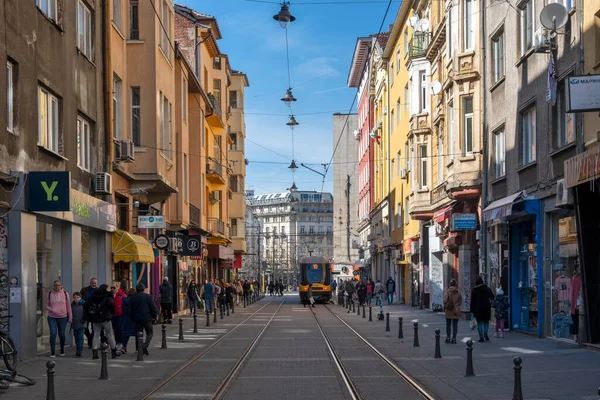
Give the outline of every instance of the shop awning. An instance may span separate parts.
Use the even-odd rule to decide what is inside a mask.
[[[440,223],[447,219],[451,216],[452,212],[453,205],[451,205],[439,211],[435,212],[433,218],[435,222]]]
[[[154,252],[152,247],[148,240],[141,236],[120,230],[113,233],[112,239],[113,263],[122,262],[150,263],[155,261]]]
[[[515,202],[523,197],[523,191],[520,191],[514,194],[495,201],[490,204],[483,210],[482,215],[482,220],[487,221],[504,217],[511,215],[512,211],[512,207]]]

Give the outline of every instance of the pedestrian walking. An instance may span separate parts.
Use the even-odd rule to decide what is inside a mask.
[[[81,357],[83,349],[84,332],[86,328],[87,324],[87,318],[84,306],[84,302],[79,292],[75,292],[73,295],[73,300],[71,304],[72,314],[72,321],[71,328],[76,346],[76,357]]]
[[[367,294],[367,289],[365,284],[361,281],[359,281],[356,286],[355,290],[356,290],[358,296],[359,304],[361,306],[365,303]]]
[[[375,285],[376,305],[377,306],[382,306],[382,302],[384,291],[383,284],[379,281],[378,279]]]
[[[224,311],[223,312],[227,311],[226,310],[226,285],[223,279],[221,279],[220,282],[218,293],[218,299],[219,309]]]
[[[200,297],[198,293],[198,289],[196,284],[194,280],[192,280],[188,286],[187,295],[189,303],[190,311],[190,315],[196,315],[197,311],[198,303]]]
[[[456,280],[451,279],[448,289],[445,291],[443,301],[446,320],[446,332],[447,334],[445,342],[456,344],[457,329],[460,316],[460,307],[462,304],[462,295],[458,289]]]
[[[394,304],[393,303],[393,299],[395,292],[395,282],[392,278],[391,276],[390,276],[386,283],[386,288],[388,300],[388,305]]]
[[[167,276],[163,277],[163,283],[160,285],[159,290],[161,313],[164,323],[172,324],[172,300],[173,294],[172,287]]]
[[[503,288],[499,287],[496,291],[496,295],[493,301],[494,314],[496,321],[496,326],[495,330],[494,337],[504,338],[504,334],[505,322],[507,318],[508,314],[508,309],[509,305],[508,298],[504,294]]]
[[[126,292],[127,286],[127,281],[123,280],[117,285],[114,281],[111,287],[111,292],[114,294],[115,312],[111,320],[115,337],[116,344],[117,346],[117,350],[120,354],[122,347],[123,339],[122,335],[123,317],[123,301],[127,296]]]
[[[232,283],[226,283],[225,291],[226,297],[227,310],[228,309],[233,309],[233,304],[235,292],[235,289]]]
[[[476,284],[471,293],[471,298],[470,311],[476,319],[478,332],[480,337],[479,342],[489,341],[488,331],[489,327],[489,322],[491,318],[491,301],[494,300],[494,295],[489,287],[485,285],[481,277],[477,277]]]
[[[308,285],[307,297],[304,303],[304,308],[306,308],[306,304],[307,306],[315,308],[313,294],[312,284],[310,282]]]
[[[366,287],[367,303],[370,307],[372,300],[374,287],[373,283],[371,279],[368,279],[367,282]]]
[[[144,292],[145,288],[144,284],[140,283],[136,287],[136,294],[132,296],[129,304],[130,308],[129,312],[130,316],[135,324],[135,332],[145,331],[146,337],[145,341],[143,345],[143,349],[137,349],[137,351],[143,351],[144,355],[149,356],[148,348],[153,336],[153,321],[157,319],[159,314],[159,311],[151,295]]]
[[[207,279],[205,282],[204,289],[204,291],[205,311],[210,314],[213,312],[214,302],[215,291],[215,287],[211,281],[211,280]]]
[[[85,305],[91,302],[92,297],[98,286],[98,280],[95,278],[91,278],[88,286],[81,289],[80,292]],[[89,350],[92,348],[93,330],[91,323],[90,324],[89,320],[84,333],[87,339],[88,345]]]
[[[122,346],[120,350],[121,354],[127,354],[127,348],[130,337],[136,337],[136,330],[135,323],[131,316],[131,300],[132,296],[136,295],[136,289],[130,288],[127,293],[127,297],[123,299],[123,314],[122,337]]]
[[[332,285],[332,296],[334,296],[336,294],[337,290],[337,281],[335,280],[333,280]]]
[[[94,335],[92,345],[93,355],[92,359],[98,359],[98,350],[101,340],[101,333],[103,329],[111,349],[112,358],[117,358],[116,345],[111,320],[115,312],[115,305],[112,294],[107,284],[102,284],[94,293],[90,302],[86,304],[86,311],[88,316],[88,320],[92,323]]]
[[[73,315],[69,295],[64,289],[61,281],[56,279],[53,283],[53,290],[48,293],[47,300],[45,307],[48,313],[48,323],[50,330],[50,340],[51,358],[55,358],[55,347],[56,337],[58,333],[60,344],[60,356],[65,356],[64,348],[65,346],[65,334],[67,322],[71,323]]]

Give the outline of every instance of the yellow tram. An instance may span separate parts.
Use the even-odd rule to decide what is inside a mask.
[[[332,294],[332,264],[328,258],[312,256],[301,259],[299,265],[299,298],[301,303],[306,302],[308,294],[308,285],[312,283],[312,295],[315,302],[330,302]]]

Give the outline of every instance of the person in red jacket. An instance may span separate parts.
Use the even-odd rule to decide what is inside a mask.
[[[115,312],[111,319],[117,347],[117,354],[125,353],[127,351],[123,351],[123,336],[122,332],[123,326],[123,299],[127,297],[126,290],[127,292],[127,281],[122,280],[118,288],[115,282],[111,285],[111,292],[113,293],[115,306]]]

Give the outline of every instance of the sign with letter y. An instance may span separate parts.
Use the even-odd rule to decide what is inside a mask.
[[[41,211],[45,212],[56,211],[70,211],[70,171],[52,171],[50,172],[29,172],[27,175],[27,185],[26,208],[30,211]]]

